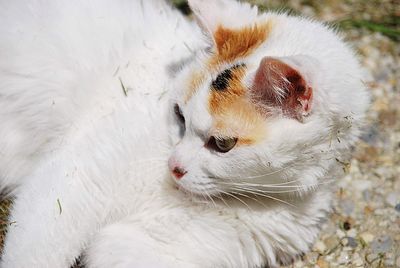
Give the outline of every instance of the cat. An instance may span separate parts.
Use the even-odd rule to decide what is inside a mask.
[[[331,28],[309,19],[271,12],[261,13],[249,4],[228,0],[189,0],[197,25],[185,18],[163,1],[59,1],[1,2],[0,87],[0,133],[3,138],[0,142],[0,181],[3,190],[8,189],[15,198],[9,228],[0,267],[69,267],[82,252],[86,267],[273,267],[291,262],[311,246],[330,210],[332,195],[332,183],[341,171],[340,164],[357,140],[370,99],[361,81],[361,69],[352,51]]]

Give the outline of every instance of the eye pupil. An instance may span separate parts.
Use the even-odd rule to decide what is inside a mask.
[[[180,123],[181,122],[183,124],[185,123],[185,119],[180,108],[178,104],[175,104],[174,107],[174,112],[177,117]]]
[[[229,151],[235,146],[237,142],[237,138],[217,138],[213,136],[211,136],[207,144],[207,147],[216,151],[223,153],[225,153]]]

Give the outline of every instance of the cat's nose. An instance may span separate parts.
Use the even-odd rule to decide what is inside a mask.
[[[188,172],[184,170],[184,169],[177,166],[172,170],[172,173],[175,177],[176,179],[180,179]]]
[[[177,161],[175,157],[170,157],[169,162],[168,160],[168,165],[171,172],[174,177],[178,180],[182,178],[187,172],[184,168],[182,168],[178,161]]]

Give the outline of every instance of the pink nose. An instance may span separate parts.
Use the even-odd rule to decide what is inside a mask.
[[[175,158],[176,157],[171,157],[168,162],[168,164],[169,168],[176,179],[181,179],[187,172],[184,168],[180,167],[180,165]]]
[[[177,178],[175,179],[180,179],[188,172],[183,169],[177,166],[172,170],[172,174]]]

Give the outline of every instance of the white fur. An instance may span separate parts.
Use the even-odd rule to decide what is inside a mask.
[[[256,17],[254,8],[228,0],[191,1],[203,26],[210,31],[218,22],[228,26],[235,19],[234,27],[240,27],[253,21],[271,18],[277,21],[269,38],[256,52],[245,60],[249,68],[249,81],[263,56],[285,57],[302,54],[319,62],[318,74],[307,62],[303,66],[316,88],[313,112],[303,124],[292,119],[278,117],[266,123],[269,135],[262,145],[234,150],[223,156],[205,151],[199,132],[205,134],[211,123],[206,104],[212,74],[186,107],[182,104],[185,76],[202,66],[207,54],[195,53],[195,60],[190,62],[194,52],[206,46],[198,29],[162,1],[80,1],[76,0],[30,1],[17,0],[0,2],[0,134],[0,187],[14,189],[15,199],[10,220],[17,222],[9,227],[0,267],[68,267],[84,251],[88,267],[259,267],[266,264],[276,266],[278,261],[287,261],[307,250],[317,235],[321,224],[330,208],[331,192],[326,182],[334,176],[337,164],[334,158],[343,156],[356,139],[368,99],[361,85],[359,67],[352,53],[330,29],[306,19],[289,17],[283,14],[267,14]],[[175,182],[186,191],[210,194],[231,190],[205,175],[204,170],[229,181],[270,185],[262,190],[295,189],[297,194],[279,194],[288,204],[266,199],[241,201],[233,198],[209,201],[193,197],[175,188]],[[173,157],[183,163],[188,172],[178,183],[169,178],[167,163],[171,148],[169,139],[179,140],[178,125],[167,117],[172,108],[164,91],[172,87],[172,102],[181,104],[188,126],[182,140],[174,150]],[[188,62],[172,84],[168,68],[172,63]],[[215,187],[206,190],[203,182]],[[294,179],[295,183],[281,184]],[[206,15],[208,9],[215,13]],[[232,17],[233,9],[238,16]],[[258,176],[275,172],[268,176]]]

